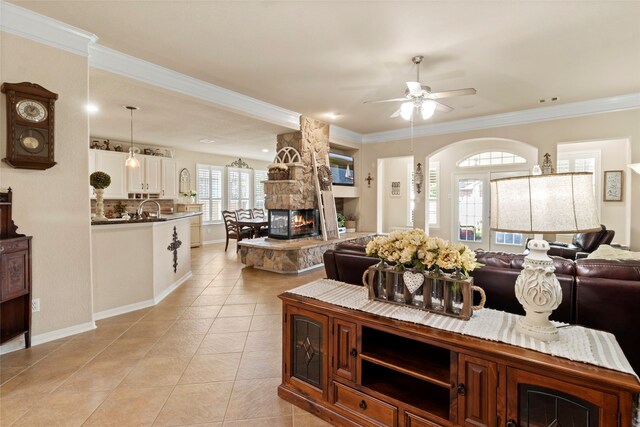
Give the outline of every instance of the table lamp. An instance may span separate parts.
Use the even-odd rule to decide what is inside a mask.
[[[548,319],[550,315],[562,302],[562,293],[560,285],[554,273],[555,269],[553,262],[547,254],[550,245],[542,237],[542,233],[572,233],[601,230],[593,187],[593,178],[591,173],[564,173],[558,174],[538,175],[491,180],[491,229],[498,231],[534,234],[534,239],[530,240],[528,246],[530,251],[524,260],[524,268],[516,280],[515,293],[519,302],[523,305],[526,315],[517,322],[516,329],[521,333],[546,342],[555,341],[560,338],[556,328]]]

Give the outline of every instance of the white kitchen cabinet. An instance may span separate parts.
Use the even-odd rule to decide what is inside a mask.
[[[152,156],[138,155],[136,156],[140,162],[140,166],[136,168],[127,168],[127,188],[129,193],[161,194],[161,189],[162,177],[161,170],[161,158]]]
[[[127,198],[127,180],[125,163],[127,155],[126,153],[101,150],[90,150],[89,159],[89,165],[90,173],[97,171],[101,171],[107,173],[111,179],[111,185],[105,189],[104,196],[105,199],[116,199]],[[91,191],[92,197],[96,197]]]
[[[191,247],[197,247],[201,246],[202,242],[201,232],[202,220],[202,215],[198,215],[191,218]],[[176,204],[177,212],[202,212],[202,204]]]
[[[178,196],[178,180],[177,163],[174,159],[168,158],[161,158],[162,168],[162,192],[161,197],[163,198],[176,199]]]

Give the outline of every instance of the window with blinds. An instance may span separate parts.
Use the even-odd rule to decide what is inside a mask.
[[[228,181],[227,188],[227,210],[250,209],[252,204],[252,199],[251,195],[252,191],[252,170],[246,169],[233,168],[229,167],[227,170],[227,177]]]
[[[203,222],[218,222],[222,221],[223,200],[223,175],[224,171],[223,167],[207,165],[196,165],[197,179],[197,192],[199,202],[203,204]]]
[[[264,210],[265,206],[265,201],[264,184],[261,182],[268,180],[267,171],[261,170],[254,170],[254,208],[260,209]]]
[[[438,212],[439,212],[438,206],[439,184],[439,162],[429,162],[428,177],[428,207],[427,205],[428,213],[428,224],[432,226],[438,226],[439,224]]]

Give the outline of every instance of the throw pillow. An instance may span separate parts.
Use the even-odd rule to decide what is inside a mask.
[[[640,252],[633,252],[625,250],[612,247],[609,245],[600,245],[596,250],[588,255],[586,259],[629,259],[640,260]]]

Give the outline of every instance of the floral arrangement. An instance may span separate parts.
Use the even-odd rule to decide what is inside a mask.
[[[467,276],[469,272],[483,265],[476,261],[475,254],[468,246],[459,243],[455,244],[438,237],[430,237],[422,230],[413,228],[413,230],[393,232],[386,236],[377,236],[366,245],[366,252],[367,256],[378,257],[387,261],[396,263],[396,268],[400,269],[409,268],[415,268],[422,271],[426,269],[438,270],[442,269],[449,270],[460,270],[463,275]]]
[[[191,191],[184,192],[183,195],[183,196],[190,197],[195,197],[197,196],[197,192],[193,190],[189,190]]]
[[[275,163],[267,165],[268,170],[281,171],[286,171],[289,169],[288,168],[287,164],[283,163]]]

